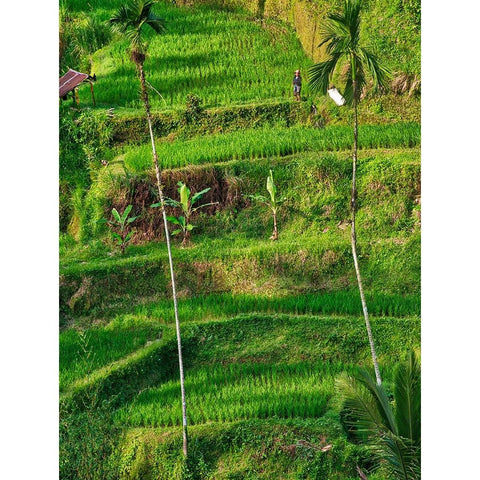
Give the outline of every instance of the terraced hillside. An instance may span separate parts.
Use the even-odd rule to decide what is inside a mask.
[[[151,101],[154,108],[169,108],[183,105],[187,94],[192,93],[201,97],[206,105],[228,105],[269,98],[285,98],[289,92],[292,69],[309,66],[312,62],[303,51],[298,40],[292,30],[272,20],[264,22],[254,21],[244,21],[249,17],[247,13],[226,12],[201,6],[195,9],[180,8],[165,2],[158,7],[158,12],[168,25],[166,33],[160,36],[150,34],[148,59],[145,64],[146,71],[150,73],[148,80],[154,88]],[[110,43],[91,54],[89,69],[99,77],[96,100],[100,106],[135,108],[141,107],[137,85],[131,80],[135,75],[135,67],[126,54],[128,43],[119,41]],[[106,10],[94,11],[91,17],[101,25],[108,17]],[[91,102],[89,88],[82,90],[81,101],[85,103]],[[66,4],[75,8],[74,2]]]
[[[177,6],[160,1],[154,10],[166,20],[167,34],[151,38],[145,69],[151,86],[152,111],[165,195],[178,200],[178,182],[185,182],[194,194],[208,188],[201,201],[211,205],[193,214],[190,243],[183,248],[180,237],[172,237],[182,333],[189,428],[189,457],[182,458],[181,406],[177,350],[169,270],[161,216],[151,205],[158,201],[148,133],[138,98],[138,79],[126,52],[127,44],[109,33],[104,23],[122,1],[64,1],[61,8],[61,30],[65,43],[61,66],[90,69],[99,77],[95,86],[97,108],[90,108],[90,89],[80,90],[80,106],[73,108],[69,99],[60,110],[60,479],[358,479],[358,465],[374,480],[388,478],[382,468],[373,473],[371,451],[353,438],[345,425],[345,414],[336,382],[340,375],[371,366],[371,360],[350,248],[351,113],[305,91],[302,103],[290,98],[291,71],[312,64],[290,25],[277,18],[259,16],[233,2],[202,2],[201,6]],[[366,97],[361,104],[357,229],[360,261],[380,367],[387,392],[392,393],[395,367],[412,350],[420,354],[420,154],[419,97],[390,93]],[[122,212],[131,204],[133,235],[124,253],[116,246],[103,219],[112,219],[112,208]],[[274,223],[269,208],[253,197],[268,194],[265,183],[271,170],[282,202],[278,214],[279,240],[269,240]],[[180,216],[179,208],[169,207],[168,214]]]

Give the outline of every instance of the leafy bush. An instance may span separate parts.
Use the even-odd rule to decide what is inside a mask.
[[[110,463],[109,459],[118,439],[118,431],[112,426],[109,409],[105,407],[97,406],[81,412],[60,413],[60,449],[59,453],[60,461],[59,467],[61,480],[116,480],[115,466]]]

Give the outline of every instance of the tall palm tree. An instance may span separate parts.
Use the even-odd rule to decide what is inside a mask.
[[[353,105],[354,117],[353,142],[353,167],[351,201],[351,243],[355,269],[374,367],[377,383],[381,385],[381,378],[369,318],[358,261],[355,220],[357,195],[356,184],[356,173],[358,142],[358,117],[357,108],[361,93],[367,85],[367,73],[369,73],[373,81],[374,88],[386,86],[387,70],[380,65],[376,57],[361,45],[360,38],[361,0],[345,0],[343,12],[329,14],[323,27],[322,40],[318,47],[325,46],[328,59],[309,68],[309,82],[312,89],[326,95],[336,69],[346,66],[346,81],[344,91],[344,96],[348,105]]]
[[[393,393],[394,401],[391,402],[383,386],[376,384],[374,379],[367,371],[362,370],[355,376],[343,375],[337,379],[337,388],[343,394],[347,425],[353,429],[353,433],[363,442],[369,445],[377,462],[377,467],[383,465],[389,472],[388,478],[403,480],[420,480],[421,425],[421,393],[420,366],[413,352],[409,352],[406,362],[397,366],[394,376]]]
[[[165,31],[164,20],[155,15],[152,11],[155,1],[151,0],[130,0],[129,2],[121,6],[116,13],[110,20],[110,24],[113,30],[121,34],[130,40],[130,57],[136,66],[141,86],[141,95],[146,114],[152,149],[152,153],[156,176],[158,193],[163,217],[171,277],[178,350],[182,403],[183,425],[183,453],[187,457],[188,443],[186,406],[180,325],[178,315],[178,311],[175,276],[172,257],[163,190],[157,154],[152,127],[152,120],[149,99],[143,66],[146,57],[147,45],[143,39],[144,27],[151,27],[158,35]]]

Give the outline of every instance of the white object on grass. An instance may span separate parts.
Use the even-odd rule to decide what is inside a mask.
[[[345,99],[335,87],[328,89],[327,92],[332,99],[338,106],[342,106],[346,103]]]

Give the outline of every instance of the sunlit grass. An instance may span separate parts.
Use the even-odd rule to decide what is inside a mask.
[[[162,336],[162,327],[139,316],[124,315],[105,326],[99,326],[85,330],[69,329],[61,332],[59,337],[60,359],[60,389],[63,389],[77,380],[106,365],[117,360],[142,347],[148,342],[157,339]]]
[[[188,372],[185,388],[189,391],[189,403],[188,416],[191,424],[205,423],[209,421],[234,421],[244,419],[275,417],[286,418],[313,418],[322,416],[327,408],[327,403],[334,390],[334,375],[348,368],[341,363],[331,364],[317,364],[301,363],[292,365],[272,364],[231,364],[224,366],[196,368]],[[139,394],[129,406],[116,412],[115,418],[118,423],[134,426],[158,426],[181,425],[180,383],[174,380]]]
[[[149,46],[145,69],[148,82],[155,88],[150,90],[152,108],[164,108],[184,104],[188,93],[193,93],[201,97],[205,105],[221,105],[273,98],[292,98],[291,85],[294,70],[298,68],[306,70],[313,62],[305,54],[292,28],[273,20],[255,21],[249,13],[225,11],[199,6],[186,8],[172,5],[168,2],[159,2],[155,9],[156,13],[165,20],[167,31],[164,35],[155,36],[150,32],[145,31]],[[128,42],[115,40],[92,56],[92,72],[96,73],[98,80],[95,87],[95,96],[98,105],[109,106],[140,107],[139,87],[134,66],[127,56]],[[89,89],[81,89],[81,101],[90,103]],[[111,13],[120,2],[110,2]],[[103,11],[99,18],[106,20],[110,16]],[[86,2],[77,2],[79,7]],[[305,84],[305,94],[309,90]]]
[[[333,126],[321,129],[296,126],[291,128],[266,126],[262,128],[238,131],[172,142],[157,142],[159,160],[162,168],[176,168],[185,166],[220,162],[238,159],[253,159],[267,157],[280,157],[307,151],[335,151],[351,149],[352,143],[352,128],[347,126]],[[364,125],[359,130],[359,147],[363,149],[412,147],[420,144],[420,126],[415,123],[400,123],[388,125]],[[151,169],[151,146],[146,144],[139,147],[127,147],[121,157],[127,168],[136,173]]]
[[[179,299],[179,315],[187,322],[218,318],[228,315],[234,316],[240,312],[245,313],[259,312],[266,313],[284,313],[300,315],[308,314],[313,315],[328,314],[351,315],[362,315],[362,309],[358,291],[336,291],[338,292],[313,293],[279,296],[274,296],[222,293]],[[370,314],[375,315],[407,316],[420,314],[420,295],[404,295],[386,294],[379,292],[371,292],[366,296]],[[134,309],[135,314],[158,319],[163,322],[172,323],[172,305],[169,299],[138,306]]]

